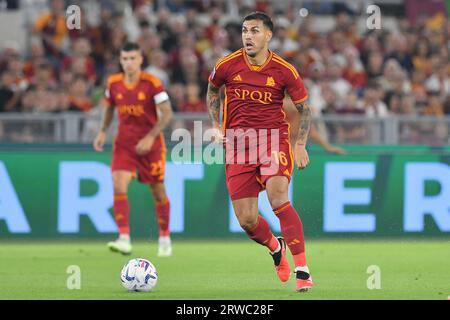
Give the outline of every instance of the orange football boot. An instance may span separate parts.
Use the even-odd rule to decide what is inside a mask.
[[[279,241],[281,248],[279,251],[272,254],[271,252],[271,255],[274,261],[275,268],[280,281],[285,282],[289,280],[290,274],[290,266],[288,261],[286,257],[286,244],[283,238],[281,237],[277,237],[278,242]]]
[[[313,283],[311,275],[309,273],[299,270],[298,270],[294,273],[296,273],[296,291],[299,292],[306,292],[311,290],[314,284]]]

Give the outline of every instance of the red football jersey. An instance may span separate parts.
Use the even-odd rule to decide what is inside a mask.
[[[133,147],[150,131],[157,121],[157,113],[156,104],[166,101],[169,98],[159,78],[147,73],[141,72],[139,81],[135,85],[131,86],[126,85],[124,81],[124,73],[112,75],[108,79],[107,89],[105,93],[106,100],[111,107],[116,107],[119,115],[119,123],[118,134],[116,138],[116,143],[128,146]],[[153,149],[163,145],[163,134],[160,139],[156,139]]]
[[[293,101],[297,103],[304,101],[309,97],[301,77],[294,67],[275,53],[271,52],[266,62],[260,66],[251,65],[243,48],[219,60],[211,74],[209,80],[216,88],[225,85],[225,94],[223,118],[223,128],[228,129],[246,128],[265,129],[287,129],[288,127],[282,107],[286,91]]]

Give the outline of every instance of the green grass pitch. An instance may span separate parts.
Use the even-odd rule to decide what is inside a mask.
[[[447,300],[450,295],[450,258],[449,241],[439,240],[418,241],[414,240],[371,241],[363,240],[312,240],[307,242],[307,255],[315,284],[314,291],[307,293],[296,293],[293,275],[287,283],[282,283],[277,279],[270,257],[265,249],[248,240],[218,241],[191,241],[174,239],[174,256],[167,258],[156,258],[156,242],[135,242],[133,255],[125,256],[108,251],[104,242],[95,241],[57,242],[24,242],[0,241],[0,299],[206,299],[274,299],[428,299]],[[159,274],[158,283],[153,293],[126,292],[121,286],[119,276],[122,266],[130,259],[136,257],[147,258],[155,264]],[[71,264],[81,267],[81,290],[69,290],[66,285],[69,275],[66,271]],[[366,281],[371,275],[366,272],[369,265],[378,265],[381,271],[381,289],[368,290]]]

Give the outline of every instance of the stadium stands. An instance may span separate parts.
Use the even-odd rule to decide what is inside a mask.
[[[348,1],[323,1],[318,5],[311,1],[265,1],[253,0],[219,1],[178,1],[174,0],[154,1],[111,1],[70,1],[81,7],[81,30],[68,30],[65,26],[65,9],[68,4],[61,0],[43,1],[35,1],[11,2],[11,9],[21,13],[25,20],[25,39],[1,42],[0,51],[0,142],[91,142],[101,110],[97,107],[107,75],[119,71],[118,52],[124,40],[137,41],[145,51],[145,68],[160,77],[168,88],[174,109],[178,114],[173,126],[178,127],[187,119],[182,115],[194,112],[198,119],[206,119],[205,95],[208,75],[217,59],[240,47],[240,17],[251,11],[263,10],[275,17],[276,29],[270,46],[299,69],[309,90],[311,104],[320,129],[331,141],[340,143],[417,144],[444,145],[450,143],[450,23],[445,6],[430,6],[417,13],[417,1],[377,1],[382,8],[382,29],[367,29],[366,0],[357,5]],[[301,7],[308,9],[308,16],[303,17],[298,13]],[[0,26],[6,29],[5,20],[1,18]]]

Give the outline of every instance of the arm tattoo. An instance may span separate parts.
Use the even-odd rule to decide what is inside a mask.
[[[311,111],[309,107],[306,103],[307,102],[303,102],[301,103],[295,105],[295,106],[301,117],[300,122],[299,130],[297,140],[300,144],[305,145],[307,140],[311,125]]]
[[[207,99],[207,105],[210,118],[213,123],[219,124],[220,122],[220,88],[217,88],[210,84],[208,84]]]

